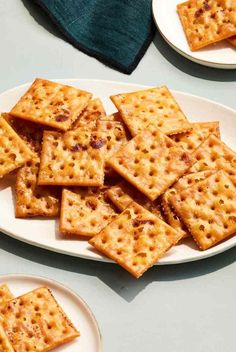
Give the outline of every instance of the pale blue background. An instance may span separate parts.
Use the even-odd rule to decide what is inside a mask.
[[[155,351],[168,352],[232,352],[236,347],[235,321],[236,263],[236,249],[232,249],[225,253],[203,261],[183,265],[156,267],[152,269],[137,281],[118,266],[86,261],[65,256],[38,249],[1,235],[0,240],[0,274],[13,273],[26,273],[40,275],[55,279],[69,286],[84,298],[96,315],[103,335],[105,352],[151,352]],[[94,59],[81,53],[63,40],[60,34],[47,20],[45,15],[36,11],[36,7],[28,0],[0,0],[0,92],[33,79],[37,76],[48,78],[89,78],[115,80],[152,85],[167,84],[170,88],[188,92],[215,100],[236,109],[236,70],[226,71],[207,68],[191,63],[173,51],[158,35],[134,73],[129,77],[106,67]]]

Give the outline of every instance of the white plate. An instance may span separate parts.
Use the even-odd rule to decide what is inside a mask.
[[[10,274],[8,275],[0,275],[0,285],[4,283],[8,285],[8,286],[15,297],[19,296],[39,287],[46,286],[53,291],[52,292],[59,304],[68,316],[75,326],[80,332],[81,336],[73,341],[54,350],[58,352],[102,352],[102,347],[101,336],[97,322],[90,309],[84,301],[74,292],[58,282],[41,277],[17,274]]]
[[[222,41],[214,45],[208,46],[195,52],[191,51],[189,47],[178,15],[176,10],[176,6],[178,3],[185,2],[182,0],[153,0],[153,11],[154,19],[159,30],[164,39],[167,41],[170,46],[182,55],[193,61],[206,66],[225,69],[236,69],[236,49],[226,41]]]
[[[53,220],[43,219],[16,219],[14,215],[14,202],[13,191],[10,180],[0,181],[0,202],[1,206],[0,219],[0,230],[10,236],[25,242],[57,252],[89,259],[110,262],[111,261],[93,250],[86,240],[66,239],[59,235],[57,223]],[[221,123],[221,129],[222,139],[232,148],[236,149],[235,131],[236,129],[236,112],[226,107],[205,99],[180,92],[173,92],[188,118],[192,121],[210,121],[219,120]],[[62,83],[72,85],[79,88],[93,92],[95,96],[99,96],[102,100],[108,113],[112,113],[115,109],[108,97],[114,94],[142,89],[147,87],[140,85],[128,84],[116,82],[92,80],[69,79],[67,80],[57,80]],[[210,249],[203,252],[198,250],[193,242],[190,241],[172,248],[159,262],[159,264],[173,264],[187,262],[208,257],[224,251],[236,245],[236,236]],[[0,111],[9,111],[16,102],[29,86],[29,84],[25,84],[8,91],[0,95]]]

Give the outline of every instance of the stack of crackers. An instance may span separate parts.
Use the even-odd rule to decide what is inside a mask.
[[[228,43],[236,47],[236,0],[189,0],[177,5],[177,10],[191,50],[194,51],[223,40],[227,39]]]
[[[19,297],[15,298],[6,284],[0,287],[0,352],[28,352],[26,351],[44,352],[49,351],[73,340],[80,335],[55,299],[51,291],[46,287],[41,287]]]
[[[219,122],[190,123],[167,87],[159,87],[110,97],[117,109],[113,115],[107,115],[101,101],[97,99],[92,99],[92,94],[78,89],[42,79],[36,79],[29,89],[8,114],[3,115],[0,120],[0,175],[3,176],[16,169],[16,216],[22,218],[39,216],[44,217],[60,217],[60,231],[62,236],[83,238],[87,237],[90,244],[100,252],[113,259],[136,277],[140,277],[144,272],[158,261],[168,250],[186,237],[193,238],[200,249],[205,250],[236,233],[236,154],[220,140]]]

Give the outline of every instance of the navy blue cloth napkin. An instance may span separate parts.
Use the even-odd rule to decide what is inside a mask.
[[[43,8],[51,19],[64,35],[70,43],[87,54],[96,58],[107,65],[116,69],[124,73],[129,74],[135,69],[148,47],[153,37],[155,29],[152,17],[152,0],[33,0]]]

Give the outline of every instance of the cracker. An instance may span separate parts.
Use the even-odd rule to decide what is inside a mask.
[[[39,175],[38,180],[38,185],[52,185],[75,186],[102,186],[104,177],[104,147],[106,143],[106,140],[101,132],[95,132],[83,131],[79,130],[69,131],[64,134],[57,132],[44,132],[43,142]]]
[[[180,191],[185,189],[198,182],[205,179],[214,173],[216,172],[212,170],[207,170],[201,172],[188,174],[179,179],[174,185],[163,194],[161,201],[163,211],[166,222],[176,230],[182,233],[183,234],[183,238],[189,237],[189,233],[187,229],[178,216],[174,211],[170,204],[169,199],[170,197]]]
[[[91,97],[90,93],[68,86],[42,79],[36,79],[25,94],[21,98],[13,108],[10,113],[15,117],[49,126],[55,128],[65,131],[69,129],[73,122],[76,121],[82,112],[86,107]]]
[[[114,103],[120,114],[123,120],[127,126],[132,136],[135,136],[142,131],[151,123],[155,123],[158,128],[164,133],[169,134],[175,134],[191,130],[191,127],[184,114],[181,110],[179,106],[167,87],[163,86],[146,90],[112,96],[111,97],[112,102]]]
[[[219,170],[223,170],[228,173],[231,179],[236,187],[236,153],[233,151],[214,135],[210,135],[200,146],[198,149],[196,149],[192,155],[196,161],[190,169],[189,172],[197,172],[210,169]]]
[[[97,130],[103,132],[106,138],[107,142],[104,149],[105,167],[105,175],[110,177],[113,176],[114,172],[110,166],[106,164],[107,160],[120,149],[122,145],[126,144],[128,141],[128,136],[124,127],[123,123],[118,121],[101,120],[97,122],[96,127]]]
[[[192,163],[190,155],[169,138],[160,131],[153,125],[149,125],[149,128],[145,130],[131,140],[107,161],[114,169],[118,173],[134,186],[147,196],[150,200],[154,200],[168,188],[181,176],[188,170]]]
[[[177,10],[191,50],[194,51],[232,36],[236,34],[236,1],[226,0],[191,0],[177,5]]]
[[[114,203],[117,208],[121,211],[125,210],[131,202],[135,201],[137,203],[141,205],[155,215],[162,219],[163,219],[162,216],[160,208],[160,204],[156,201],[151,201],[145,196],[141,193],[135,188],[128,183],[124,182],[122,182],[118,184],[109,188],[106,193],[110,200]]]
[[[110,222],[117,216],[117,213],[112,205],[107,200],[105,194],[106,188],[97,189],[95,188],[89,188],[87,189],[77,189],[75,193],[64,188],[62,195],[62,201],[60,223],[60,231],[64,234],[71,234],[90,237],[97,234]]]
[[[227,39],[229,43],[236,47],[236,35]]]
[[[175,135],[170,137],[179,145],[180,145],[186,150],[190,152],[199,147],[202,142],[211,134],[213,134],[220,139],[220,137],[219,122],[217,121],[215,122],[214,122],[192,123],[192,131],[182,134]]]
[[[96,98],[98,99],[90,100],[86,108],[79,117],[74,124],[72,129],[75,130],[73,129],[81,128],[92,129],[96,127],[96,122],[97,120],[102,118],[106,116],[105,110],[102,103],[100,99]]]
[[[89,243],[95,247],[95,248],[114,260],[138,279],[146,270],[152,266],[174,245],[180,240],[181,235],[164,222],[141,206],[134,202],[132,202],[115,220],[108,225],[97,235],[90,239]]]
[[[179,216],[194,238],[200,249],[205,250],[220,242],[236,232],[236,189],[226,173],[221,170],[208,177],[207,179],[196,184],[171,196],[169,200]]]
[[[44,127],[32,122],[23,120],[16,118],[15,118],[9,114],[3,114],[4,117],[18,135],[28,146],[35,154],[39,155],[41,151],[41,147],[43,134]]]
[[[3,117],[0,116],[0,178],[7,174],[23,165],[33,157],[33,153],[31,151],[25,143],[16,133],[6,121]]]
[[[55,187],[45,186],[47,187],[38,186],[37,183],[39,167],[39,162],[35,159],[17,171],[16,184],[16,217],[21,218],[41,216],[46,217],[54,217],[58,215],[59,211],[59,191]]]
[[[13,347],[15,352],[23,352],[30,351],[45,352],[73,340],[74,339],[79,336],[79,333],[70,321],[56,301],[51,292],[48,288],[42,287],[28,293],[12,300],[8,303],[5,309],[2,309],[2,313],[4,318],[3,323],[3,327],[7,335],[9,340]]]
[[[8,338],[2,326],[1,321],[0,324],[0,351],[3,352],[15,352],[11,344],[10,343]]]
[[[7,302],[12,299],[13,299],[14,296],[13,295],[6,284],[0,286],[0,309],[4,307]]]

